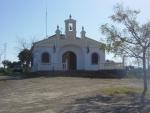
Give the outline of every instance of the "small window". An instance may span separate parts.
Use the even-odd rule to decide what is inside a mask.
[[[46,53],[46,52],[42,54],[41,59],[42,63],[49,63],[50,61],[50,57],[49,53]]]
[[[68,25],[69,29],[69,31],[73,31],[73,24],[71,23],[69,23],[69,27]]]
[[[97,53],[93,53],[91,57],[91,60],[92,64],[98,64],[98,58],[99,60],[98,55]]]

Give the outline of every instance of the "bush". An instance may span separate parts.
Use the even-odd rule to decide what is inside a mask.
[[[4,68],[0,68],[0,73],[3,73],[4,72]]]
[[[12,69],[10,68],[6,68],[8,69],[4,69],[4,74],[7,74],[5,75],[10,74],[12,73]]]

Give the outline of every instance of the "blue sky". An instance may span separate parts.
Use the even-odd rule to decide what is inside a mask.
[[[53,35],[56,29],[56,26],[59,25],[62,30],[63,34],[64,32],[64,20],[68,18],[69,14],[71,14],[73,18],[77,20],[77,33],[78,37],[80,35],[81,27],[84,26],[88,36],[94,39],[99,40],[105,37],[101,35],[100,29],[99,29],[101,25],[111,21],[107,18],[113,13],[113,8],[116,3],[120,3],[124,4],[125,7],[129,7],[129,8],[141,10],[141,14],[139,15],[139,19],[141,23],[142,23],[146,22],[150,20],[150,12],[149,14],[150,9],[149,4],[150,6],[150,1],[148,0],[47,0],[48,20],[48,35]],[[19,46],[17,42],[17,38],[23,38],[30,41],[33,37],[37,40],[43,39],[45,36],[45,14],[46,0],[0,0],[0,52],[3,48],[3,44],[7,42],[7,51],[6,55],[7,59],[11,60],[12,61],[17,60],[17,54],[18,50],[15,48]],[[108,56],[107,54],[107,58],[111,58]],[[2,58],[3,60],[3,55]]]

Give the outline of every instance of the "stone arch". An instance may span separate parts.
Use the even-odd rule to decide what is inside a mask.
[[[62,56],[62,63],[66,63],[67,69],[68,70],[75,70],[78,68],[76,67],[77,61],[77,57],[75,53],[71,51],[69,51],[65,52]]]
[[[59,57],[59,61],[57,61],[62,63],[61,66],[62,64],[62,70],[64,70],[63,65],[62,59],[62,55],[63,57],[64,53],[69,52],[73,52],[76,56],[76,70],[83,70],[84,68],[84,58],[83,49],[80,47],[76,45],[72,45],[68,44],[70,45],[65,45],[61,47],[60,48],[58,51],[59,55],[58,53]]]

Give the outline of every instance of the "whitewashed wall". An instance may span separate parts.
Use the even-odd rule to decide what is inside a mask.
[[[103,65],[105,62],[105,52],[100,50],[99,48],[95,48],[93,47],[89,48],[89,53],[87,53],[87,48],[80,48],[79,46],[73,45],[67,45],[57,48],[55,53],[53,52],[53,48],[47,47],[49,48],[44,47],[40,47],[35,49],[33,52],[33,57],[34,57],[32,70],[35,71],[46,71],[59,70],[63,70],[62,63],[62,57],[64,53],[69,51],[73,52],[76,56],[77,60],[77,70],[98,70],[103,69]],[[43,52],[48,52],[50,55],[51,59],[50,63],[46,64],[45,63],[41,63],[41,56]],[[97,65],[93,65],[91,62],[91,57],[92,53],[97,53],[99,56],[99,63]]]
[[[89,48],[89,53],[87,54],[86,52],[85,57],[85,70],[99,70],[103,68],[103,64],[105,63],[105,52],[100,50],[99,48]],[[91,59],[92,53],[97,53],[99,56],[99,60],[98,64],[93,64],[91,63]]]

